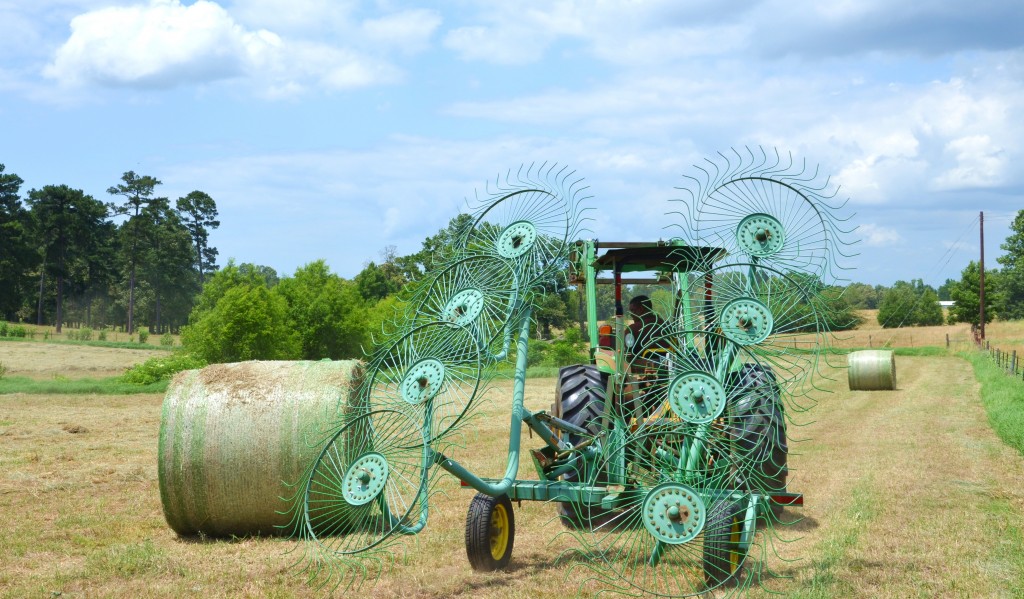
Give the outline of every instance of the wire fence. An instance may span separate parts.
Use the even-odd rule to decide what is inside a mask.
[[[991,359],[1002,369],[1008,374],[1015,378],[1020,377],[1024,380],[1024,367],[1018,359],[1018,353],[1016,349],[1007,351],[990,347],[990,345],[986,340],[985,348],[989,353]]]

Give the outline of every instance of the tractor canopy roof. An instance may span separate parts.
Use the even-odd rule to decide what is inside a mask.
[[[684,245],[637,244],[609,249],[596,258],[594,265],[596,271],[612,271],[618,265],[621,272],[682,272],[703,271],[709,269],[713,263],[724,257],[728,252],[723,248]]]

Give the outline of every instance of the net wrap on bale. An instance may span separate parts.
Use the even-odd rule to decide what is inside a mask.
[[[357,409],[357,391],[363,376],[363,364],[358,361],[252,361],[232,364],[219,364],[179,373],[168,388],[163,405],[159,441],[158,469],[160,493],[165,517],[171,528],[181,535],[229,536],[287,534],[287,504],[281,499],[294,492],[285,484],[297,481],[319,453],[330,431],[324,430],[325,423],[337,422]]]
[[[857,391],[890,390],[896,390],[896,373],[894,352],[886,350],[862,350],[848,354],[848,380],[850,390]]]

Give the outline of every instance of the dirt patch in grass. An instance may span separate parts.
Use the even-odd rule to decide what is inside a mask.
[[[812,439],[793,445],[791,488],[807,496],[804,510],[786,509],[784,519],[804,519],[782,530],[764,564],[784,577],[764,583],[769,590],[802,597],[1019,596],[1024,593],[1024,490],[1024,460],[1000,442],[987,425],[969,365],[958,358],[897,358],[899,391],[849,393],[842,371],[803,427],[790,427],[790,437]],[[315,597],[325,595],[304,585],[296,564],[302,561],[302,546],[288,539],[262,538],[215,540],[177,538],[164,522],[157,484],[157,442],[162,396],[83,396],[0,396],[0,514],[0,596],[92,596]],[[446,476],[431,504],[430,523],[372,588],[351,591],[378,597],[542,597],[593,596],[598,590],[583,571],[557,559],[574,541],[564,533],[550,505],[525,502],[515,509],[517,532],[510,572],[474,574],[467,562],[463,543],[465,512],[473,494]],[[451,455],[481,475],[499,477],[505,470],[511,383],[501,382]],[[555,388],[552,378],[527,381],[527,406],[535,410],[548,408]],[[532,465],[523,461],[520,478],[533,478]],[[541,441],[523,434],[524,449],[539,446]],[[775,596],[755,585],[752,596]]]
[[[27,377],[39,380],[63,377],[68,379],[89,378],[98,378],[121,375],[127,368],[160,354],[150,350],[141,350],[56,344],[40,342],[21,342],[17,343],[0,343],[0,361],[7,369],[6,375]]]

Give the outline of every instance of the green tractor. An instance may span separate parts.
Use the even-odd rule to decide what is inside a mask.
[[[589,344],[590,363],[564,367],[560,370],[551,415],[574,428],[564,436],[574,446],[600,436],[624,436],[613,431],[657,430],[659,426],[675,435],[685,430],[684,419],[702,422],[713,416],[709,439],[698,445],[691,438],[702,433],[695,427],[673,442],[696,453],[687,459],[700,470],[705,462],[721,460],[723,451],[733,456],[742,453],[746,476],[758,478],[756,489],[769,492],[758,505],[778,516],[783,505],[800,505],[802,497],[785,493],[788,454],[784,408],[772,368],[754,360],[746,362],[725,356],[726,343],[714,304],[713,266],[728,254],[724,248],[692,246],[678,240],[651,243],[579,241],[570,256],[570,279],[585,300],[585,327]],[[609,511],[567,502],[558,505],[559,516],[568,527],[580,528],[608,521]],[[650,298],[640,295],[630,302],[632,323],[627,326],[623,300],[624,286],[661,286],[663,303],[656,310]],[[615,304],[612,322],[600,322],[597,317],[598,285],[612,286]],[[584,463],[562,475],[564,481],[611,481],[615,477],[593,471],[594,465]],[[750,487],[735,466],[736,487]],[[709,579],[718,579],[718,572],[709,572]],[[686,408],[680,414],[673,406]]]
[[[763,151],[747,150],[697,168],[679,210],[670,214],[681,234],[665,243],[614,243],[580,240],[585,188],[570,170],[554,165],[531,166],[497,181],[482,199],[455,251],[418,285],[367,360],[366,376],[359,392],[365,409],[328,425],[322,452],[296,486],[292,514],[295,534],[307,541],[307,575],[323,584],[351,584],[389,564],[402,540],[425,529],[438,468],[478,492],[469,504],[465,532],[466,554],[474,570],[500,570],[509,566],[515,542],[514,502],[547,501],[576,543],[567,557],[571,566],[587,568],[603,591],[691,597],[735,582],[738,589],[762,575],[765,556],[782,508],[802,505],[802,495],[788,491],[787,419],[813,405],[820,356],[826,355],[828,325],[821,291],[843,249],[838,209],[813,171]],[[544,292],[566,274],[585,298],[590,360],[561,369],[551,411],[531,412],[524,403],[532,312]],[[482,477],[459,463],[451,452],[453,434],[473,421],[466,417],[514,359],[507,465],[501,477]],[[542,445],[528,451],[537,477],[518,479],[523,424]],[[637,297],[628,316],[622,302],[625,287],[658,284],[657,305]],[[598,321],[597,286],[613,285],[615,308],[611,323]]]

